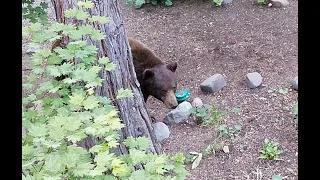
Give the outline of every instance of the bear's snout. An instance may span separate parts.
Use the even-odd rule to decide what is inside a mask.
[[[165,96],[164,101],[165,106],[170,109],[173,109],[178,106],[178,103],[176,99],[175,92],[174,94],[173,90],[169,91],[168,91]]]

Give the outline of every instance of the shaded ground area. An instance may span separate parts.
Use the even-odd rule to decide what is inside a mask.
[[[219,179],[258,179],[271,179],[272,175],[279,174],[287,179],[299,179],[286,168],[293,169],[297,174],[297,137],[296,122],[285,108],[292,109],[293,104],[297,101],[297,91],[291,91],[287,94],[274,96],[268,93],[269,89],[290,88],[290,80],[297,76],[298,65],[297,61],[298,1],[293,1],[285,8],[262,8],[256,5],[250,0],[233,1],[230,5],[220,8],[215,7],[210,1],[202,1],[187,0],[183,1],[174,1],[174,7],[168,7],[147,5],[137,10],[121,1],[122,12],[128,36],[135,37],[146,44],[166,61],[178,61],[178,88],[188,88],[191,92],[190,102],[194,97],[200,97],[205,104],[215,105],[222,110],[227,110],[229,115],[222,123],[231,126],[235,124],[242,124],[242,130],[235,137],[225,138],[221,141],[230,147],[230,153],[217,152],[216,155],[202,160],[199,166],[195,169],[190,171],[192,175],[188,179],[214,180]],[[208,127],[192,126],[185,124],[170,126],[171,134],[162,146],[166,153],[187,152],[193,151],[200,152],[214,140],[214,127]],[[259,151],[265,138],[279,142],[280,146],[284,151],[283,157],[284,161],[266,161],[258,159]],[[226,76],[227,86],[219,92],[211,95],[202,93],[199,87],[201,82],[217,72]],[[152,116],[161,122],[168,111],[163,104],[151,97],[147,102]],[[245,82],[245,74],[256,71],[264,77],[262,87],[250,91]],[[241,109],[239,114],[230,112],[235,106]]]
[[[285,8],[262,8],[254,4],[252,0],[237,0],[222,8],[217,8],[209,1],[197,1],[193,0],[173,1],[174,6],[170,7],[146,5],[137,10],[120,0],[121,7],[127,34],[138,39],[147,45],[166,61],[178,61],[178,88],[188,88],[191,92],[190,100],[196,97],[201,98],[205,104],[215,105],[221,110],[228,110],[228,116],[220,123],[229,125],[242,124],[242,130],[233,137],[222,138],[221,142],[230,147],[230,153],[226,154],[221,151],[202,160],[200,164],[196,169],[190,170],[191,175],[188,179],[214,180],[221,179],[228,180],[239,179],[271,179],[272,175],[279,174],[287,179],[298,179],[297,172],[298,166],[297,161],[298,149],[296,121],[289,113],[297,99],[298,95],[297,91],[290,91],[286,94],[274,96],[268,92],[269,89],[290,88],[290,80],[297,76],[298,65],[297,54],[298,0],[289,0],[290,4]],[[186,124],[170,126],[171,135],[162,145],[166,153],[187,152],[193,151],[200,152],[215,139],[214,127],[193,126]],[[259,151],[265,138],[279,142],[280,146],[284,151],[282,157],[284,161],[267,161],[258,159]],[[201,82],[215,73],[223,74],[227,81],[227,86],[216,94],[205,94],[201,92],[199,87]],[[163,104],[151,97],[147,103],[152,116],[161,122],[168,110]],[[264,77],[262,87],[250,90],[245,83],[245,74],[256,71]],[[26,52],[25,44],[29,41],[23,38],[23,68],[29,68],[29,56]],[[238,114],[230,111],[236,106],[241,110]],[[294,173],[290,172],[287,168],[293,169]],[[24,70],[23,75],[28,72]],[[54,17],[51,11],[50,16]],[[27,93],[23,89],[23,94]]]

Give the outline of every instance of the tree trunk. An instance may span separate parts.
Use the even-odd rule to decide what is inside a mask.
[[[103,85],[96,89],[96,95],[101,96],[106,96],[112,99],[116,99],[116,92],[121,88],[127,88],[132,90],[134,94],[134,98],[122,98],[124,99],[114,101],[114,105],[119,109],[119,115],[125,125],[120,132],[122,139],[130,136],[135,137],[144,136],[151,139],[151,145],[149,151],[157,154],[162,153],[161,145],[157,141],[152,128],[150,118],[140,89],[140,85],[136,77],[132,60],[132,56],[125,30],[122,17],[119,6],[118,0],[93,0],[94,5],[92,9],[86,10],[90,15],[97,15],[109,17],[110,21],[106,24],[102,25],[94,22],[92,25],[106,34],[106,40],[96,41],[90,39],[86,39],[90,44],[95,45],[98,49],[98,57],[107,56],[111,61],[117,65],[116,69],[110,72],[105,71],[101,71],[100,75],[104,80]],[[71,22],[64,17],[64,10],[76,8],[76,4],[79,0],[51,0],[55,10],[56,16],[56,20],[61,23]],[[121,142],[115,152],[119,154],[126,154],[128,153],[126,148]],[[89,147],[95,144],[95,141],[86,140],[84,146]],[[73,21],[73,23],[78,23],[80,22]]]

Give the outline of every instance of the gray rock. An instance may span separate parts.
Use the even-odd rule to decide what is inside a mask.
[[[246,75],[246,79],[247,83],[250,88],[255,88],[261,85],[262,81],[262,76],[257,72],[252,72],[254,73],[249,73]]]
[[[176,108],[168,113],[164,119],[164,123],[168,124],[169,125],[175,123],[177,123],[186,122],[189,117],[191,114],[190,110],[192,107],[191,103],[185,101],[181,103],[176,107]]]
[[[193,99],[192,104],[191,102],[192,107],[199,107],[203,106],[203,103],[201,99],[197,97]]]
[[[162,122],[158,122],[153,124],[152,124],[154,131],[155,134],[158,141],[160,142],[168,138],[170,134],[170,132],[168,126]]]
[[[293,89],[298,90],[298,76],[297,76],[291,81],[291,85]]]
[[[223,0],[222,4],[228,4],[232,2],[232,0]]]
[[[208,78],[200,84],[200,89],[205,92],[213,93],[218,91],[227,85],[225,78],[220,74],[216,74]]]
[[[286,0],[271,0],[272,6],[275,7],[283,7],[289,5],[289,2]]]

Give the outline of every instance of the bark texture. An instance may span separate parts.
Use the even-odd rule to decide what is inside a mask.
[[[90,43],[98,47],[98,57],[107,56],[111,61],[117,65],[116,69],[110,72],[105,71],[101,71],[100,75],[104,80],[103,86],[96,89],[96,95],[101,96],[106,96],[115,99],[118,89],[123,88],[127,88],[132,90],[134,94],[134,98],[126,98],[119,100],[115,100],[114,105],[120,110],[119,115],[126,127],[121,130],[122,139],[131,136],[135,137],[144,136],[151,139],[150,153],[162,153],[161,145],[157,141],[152,128],[149,114],[141,92],[139,83],[136,77],[132,60],[132,56],[123,22],[123,19],[120,10],[118,0],[93,0],[94,6],[92,9],[86,10],[90,16],[95,15],[105,16],[110,18],[110,20],[107,24],[91,23],[95,28],[100,30],[106,34],[106,39],[99,41],[95,41],[89,38],[85,39]],[[56,20],[61,23],[72,22],[72,23],[83,24],[84,22],[74,20],[66,19],[63,12],[68,9],[79,8],[75,5],[79,0],[51,0],[55,10],[56,16]],[[124,154],[128,153],[124,145],[121,142],[119,146],[115,151],[117,153]],[[86,140],[82,145],[86,147],[90,147],[95,144],[95,139],[90,138]]]

